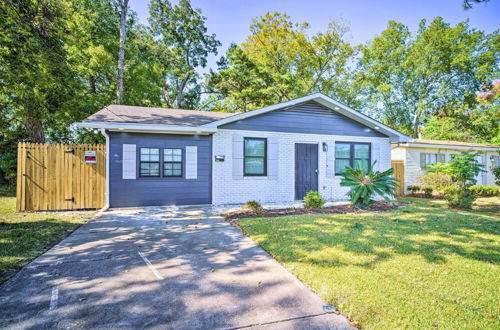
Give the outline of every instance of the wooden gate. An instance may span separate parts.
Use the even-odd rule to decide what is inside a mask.
[[[398,187],[396,191],[396,195],[399,196],[404,196],[404,176],[405,178],[404,172],[405,170],[404,165],[404,161],[401,160],[391,161],[391,166],[394,170],[394,177],[399,180],[398,181]]]
[[[17,191],[17,202],[16,207],[17,211],[51,210],[97,209],[104,207],[105,179],[105,146],[98,144],[74,145],[23,143],[18,143]],[[84,157],[87,151],[95,151],[95,163],[84,163]]]

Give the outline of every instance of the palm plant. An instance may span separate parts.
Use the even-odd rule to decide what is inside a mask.
[[[382,172],[372,170],[376,162],[375,161],[369,169],[367,169],[365,164],[352,168],[348,166],[345,169],[342,175],[341,186],[351,187],[347,194],[351,201],[352,205],[357,208],[366,209],[376,201],[373,198],[377,195],[390,202],[395,193],[397,186],[397,179],[392,176],[394,170],[391,168]]]

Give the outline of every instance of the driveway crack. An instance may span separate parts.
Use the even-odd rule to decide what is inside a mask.
[[[251,328],[251,327],[267,325],[281,323],[289,321],[311,318],[324,315],[327,314],[331,314],[333,313],[324,312],[323,313],[313,314],[303,316],[295,317],[279,320],[267,322],[259,323],[252,324],[243,326],[228,328],[225,329],[229,330],[233,330]]]

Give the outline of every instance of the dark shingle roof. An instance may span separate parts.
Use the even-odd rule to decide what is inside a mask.
[[[232,113],[217,112],[190,110],[162,108],[147,107],[120,105],[109,105],[96,113],[86,118],[83,122],[99,122],[122,123],[158,124],[171,125],[191,126],[193,127],[202,125],[225,118],[232,116]]]

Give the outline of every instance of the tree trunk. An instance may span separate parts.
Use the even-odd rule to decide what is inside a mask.
[[[124,60],[124,49],[126,37],[126,20],[127,16],[128,4],[129,0],[120,0],[121,7],[120,16],[120,31],[119,54],[118,59],[117,82],[117,104],[121,104],[122,97],[123,91],[123,82]]]
[[[177,98],[176,103],[177,101],[177,107],[178,109],[182,109],[183,108],[182,99],[182,90],[179,88],[177,92]]]
[[[37,143],[45,143],[45,139],[44,132],[42,124],[39,120],[31,119],[25,124],[27,129],[30,142]]]

